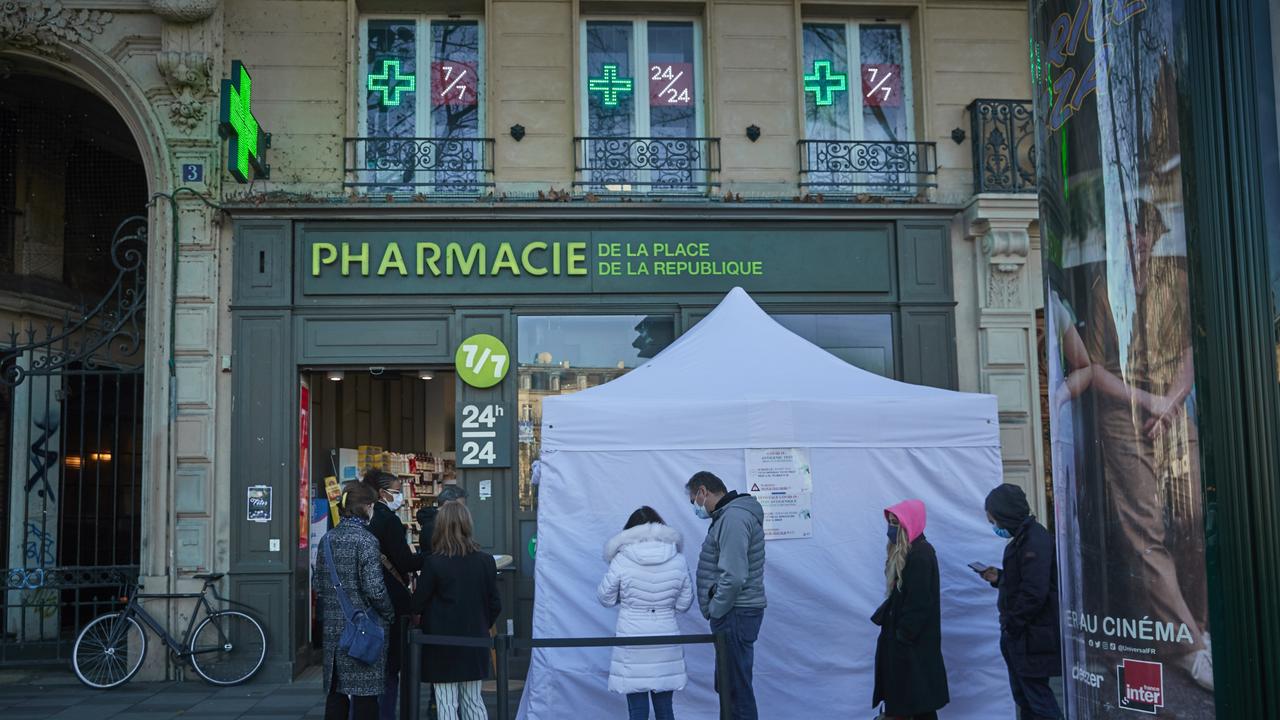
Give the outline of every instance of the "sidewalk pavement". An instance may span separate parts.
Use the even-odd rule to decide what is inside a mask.
[[[69,669],[0,670],[0,718],[7,720],[317,720],[323,719],[324,701],[318,668],[311,668],[291,684],[252,682],[232,688],[218,688],[197,680],[178,682],[131,682],[112,690],[93,690],[81,684]],[[492,682],[486,684],[486,701],[490,718],[497,720]],[[518,704],[519,688],[513,684],[513,706]]]

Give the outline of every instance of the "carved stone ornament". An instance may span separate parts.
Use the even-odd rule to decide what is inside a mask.
[[[193,131],[204,118],[207,111],[204,100],[210,92],[210,82],[213,70],[213,62],[206,54],[191,52],[165,51],[157,54],[157,65],[174,99],[169,110],[171,121],[178,127],[188,132]]]
[[[176,23],[194,23],[210,17],[217,8],[221,0],[149,0],[148,5],[153,12],[166,20]]]
[[[1019,278],[1018,276],[1009,272],[991,272],[987,278],[987,298],[986,307],[994,309],[1005,309],[1014,308],[1019,305],[1021,296]]]
[[[0,0],[0,49],[13,48],[30,51],[56,58],[65,57],[64,45],[90,42],[112,18],[112,13],[97,10],[65,8],[62,3],[55,0]]]
[[[1025,263],[1030,251],[1030,239],[1028,233],[1024,230],[1012,230],[992,228],[983,236],[982,249],[996,271],[1004,273],[1014,273],[1021,269]]]

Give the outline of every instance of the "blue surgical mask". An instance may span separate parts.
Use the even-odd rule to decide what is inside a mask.
[[[690,501],[693,506],[693,510],[696,517],[702,520],[707,520],[711,518],[710,514],[706,510],[696,497]]]
[[[897,542],[899,533],[899,526],[889,525],[887,530],[887,534],[889,542],[893,543]]]
[[[385,501],[385,503],[390,510],[394,512],[399,510],[404,505],[404,498],[402,492],[390,492],[391,498]]]
[[[992,524],[992,527],[994,534],[1001,538],[1006,539],[1011,539],[1012,535],[1010,531]]]

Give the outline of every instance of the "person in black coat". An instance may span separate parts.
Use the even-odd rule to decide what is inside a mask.
[[[465,505],[468,496],[466,491],[462,486],[455,484],[448,484],[443,487],[437,496],[435,506],[422,508],[417,511],[415,518],[419,526],[420,532],[419,548],[421,554],[425,557],[432,554],[431,539],[439,507],[451,502],[459,502]]]
[[[471,515],[464,504],[450,501],[439,508],[432,535],[432,554],[426,557],[413,599],[414,609],[422,615],[423,626],[433,634],[485,638],[501,613],[501,601],[497,586],[496,565],[493,556],[482,551],[473,538],[473,525]],[[424,655],[422,681],[432,684],[440,718],[460,717],[464,720],[481,720],[487,717],[481,693],[481,682],[489,677],[491,655],[489,649],[437,645]]]
[[[1048,679],[1061,674],[1059,609],[1054,539],[1031,513],[1024,491],[1016,485],[1002,484],[988,495],[985,505],[989,520],[996,535],[1009,540],[1003,556],[1003,569],[987,568],[982,577],[999,589],[998,602],[1001,630],[1001,648],[1008,667],[1012,694],[1023,720],[1061,720],[1062,714]]]
[[[388,637],[388,657],[385,681],[386,689],[379,699],[379,720],[396,720],[399,694],[399,677],[402,661],[402,645],[406,619],[411,611],[410,579],[413,573],[422,569],[423,558],[408,545],[405,526],[395,512],[403,505],[402,482],[396,475],[380,470],[369,470],[362,481],[377,494],[379,501],[375,505],[368,529],[377,539],[380,547],[382,570],[386,587],[396,614],[396,620]]]
[[[919,720],[936,720],[938,710],[949,703],[949,692],[941,645],[940,582],[935,550],[924,535],[926,520],[925,506],[920,500],[907,500],[885,510],[888,532],[886,571],[887,598],[871,618],[881,629],[876,649],[873,707],[884,703],[884,712],[888,717]]]

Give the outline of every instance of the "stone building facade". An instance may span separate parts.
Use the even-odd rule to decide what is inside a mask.
[[[263,472],[296,479],[290,459],[259,453],[257,430],[245,436],[235,406],[250,402],[236,378],[262,359],[237,347],[237,323],[277,301],[252,301],[253,272],[288,274],[303,258],[246,252],[243,238],[297,221],[522,223],[719,223],[731,229],[757,223],[888,224],[898,229],[896,262],[912,257],[902,241],[915,225],[942,230],[933,252],[947,262],[928,298],[937,321],[916,318],[911,297],[894,297],[893,363],[899,378],[994,394],[999,398],[1006,480],[1024,485],[1042,515],[1046,510],[1036,327],[1041,298],[1025,2],[924,0],[884,3],[781,0],[428,0],[23,0],[0,4],[0,98],[11,79],[34,78],[91,94],[120,116],[145,177],[146,313],[140,354],[142,414],[136,494],[138,543],[130,561],[149,591],[192,591],[198,573],[231,572],[232,579],[289,575],[297,565],[287,524],[263,547],[243,530],[243,463],[274,463]],[[456,88],[425,40],[470,22],[478,41],[459,65],[479,76],[474,106],[417,101],[414,136],[430,136],[434,107],[474,108],[467,135],[483,158],[456,187],[410,187],[400,166],[372,165],[370,97],[378,83],[382,113],[395,84],[374,35],[417,32],[415,93]],[[271,139],[263,154],[270,175],[234,179],[218,120],[235,60],[252,75],[252,115]],[[28,247],[65,247],[66,203],[49,204],[39,185],[14,181],[11,196],[0,201],[10,212],[14,278],[23,276]],[[90,332],[94,322],[75,325],[48,291],[14,284],[0,293],[0,319]],[[623,179],[591,175],[598,151],[590,136],[659,137],[641,156],[622,151]],[[609,77],[596,55],[631,65],[633,115],[621,125],[595,86]],[[299,588],[286,579],[250,592],[270,623],[298,626]],[[664,188],[651,157],[690,137],[700,138],[697,158]],[[304,662],[299,634],[282,630],[269,672],[288,676]],[[11,159],[14,177],[27,177],[39,157]],[[657,105],[672,88],[682,112],[663,116]],[[6,567],[28,571],[33,562],[11,546]],[[157,660],[147,670],[154,675],[182,672]],[[294,438],[293,420],[283,416],[275,430]],[[292,230],[262,241],[292,246]],[[80,256],[65,255],[54,285]],[[597,49],[609,32],[628,39]],[[439,158],[412,160],[437,173]],[[284,517],[294,488],[275,507]],[[10,646],[2,659],[22,658],[20,648]],[[46,181],[66,186],[68,171]],[[301,304],[287,291],[280,306]],[[32,91],[21,107],[43,101]]]

